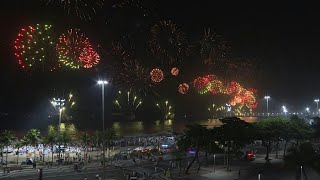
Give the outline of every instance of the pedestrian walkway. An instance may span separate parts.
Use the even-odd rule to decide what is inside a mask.
[[[16,170],[8,172],[10,173],[5,173],[1,172],[0,175],[0,179],[5,177],[8,178],[8,177],[12,178],[18,176],[22,176],[37,175],[39,172],[38,168],[43,168],[43,173],[52,172],[59,172],[59,173],[63,172],[70,171],[70,169],[74,166],[70,166],[71,165],[67,166],[57,166],[49,168],[39,167],[34,169],[34,168],[27,166],[29,167],[25,167],[21,170]]]

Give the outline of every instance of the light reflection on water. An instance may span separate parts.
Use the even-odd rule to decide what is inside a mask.
[[[213,128],[218,126],[222,123],[217,119],[200,120],[196,121],[184,120],[176,120],[170,119],[168,120],[159,120],[141,121],[137,120],[131,121],[116,121],[112,123],[112,127],[116,134],[116,135],[120,137],[125,136],[130,136],[147,134],[166,133],[171,133],[172,129],[174,132],[181,133],[182,131],[186,129],[186,125],[195,124],[200,124],[208,127],[209,128]],[[259,120],[257,117],[244,117],[240,119],[242,119],[249,123],[255,122]]]

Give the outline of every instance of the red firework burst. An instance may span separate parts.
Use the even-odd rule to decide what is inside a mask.
[[[179,69],[175,67],[171,69],[171,73],[173,76],[177,76],[179,73]]]
[[[194,80],[193,83],[194,86],[200,94],[208,93],[209,92],[213,94],[227,94],[231,96],[231,100],[229,101],[230,105],[234,106],[238,105],[242,107],[245,106],[251,109],[255,108],[257,107],[256,96],[256,90],[251,88],[247,89],[243,88],[239,83],[235,81],[231,82],[226,86],[214,75],[206,75],[208,76],[199,77]]]
[[[223,93],[224,89],[224,85],[223,84],[220,80],[216,79],[210,82],[210,89],[209,91],[213,94]]]
[[[100,56],[99,55],[94,49],[88,38],[83,34],[81,33],[79,29],[71,29],[67,31],[67,34],[62,34],[59,38],[56,48],[57,51],[59,55],[59,61],[63,63],[64,65],[73,69],[77,69],[81,67],[86,68],[90,68],[98,64],[100,60]]]
[[[150,73],[151,79],[152,81],[157,83],[161,82],[164,78],[164,74],[163,74],[162,70],[155,68],[157,69],[153,69]]]
[[[216,77],[215,75],[206,75],[208,76],[200,77],[196,78],[193,82],[193,86],[198,90],[200,94],[208,93],[206,92],[210,91],[211,84],[210,83],[217,78]]]
[[[242,89],[243,91],[243,88],[238,82],[234,81],[230,82],[227,86],[226,90],[226,94],[230,94],[239,93]]]
[[[189,85],[186,83],[182,83],[184,84],[180,84],[178,87],[178,91],[182,94],[186,94],[187,93],[189,89]]]

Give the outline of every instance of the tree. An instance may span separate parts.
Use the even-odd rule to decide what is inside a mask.
[[[191,161],[186,169],[185,173],[188,174],[190,167],[192,166],[196,159],[200,162],[198,167],[197,172],[199,172],[201,165],[204,160],[200,161],[199,160],[199,152],[201,151],[205,151],[206,155],[203,157],[206,158],[207,156],[208,151],[209,153],[210,145],[214,142],[214,138],[212,136],[211,131],[200,125],[193,125],[191,126],[187,126],[188,130],[184,132],[184,134],[178,139],[177,144],[179,148],[179,150],[184,152],[191,149],[195,151],[195,155]]]
[[[298,146],[298,145],[306,140],[310,139],[312,136],[313,132],[310,126],[302,119],[297,116],[292,116],[290,119],[290,125],[292,129],[293,134],[292,135],[292,140],[293,138],[296,142],[296,146]]]
[[[108,148],[109,151],[112,144],[112,140],[116,137],[115,131],[114,130],[109,128],[109,130],[108,128],[105,132],[104,138],[106,147]],[[108,157],[109,159],[109,156]]]
[[[16,149],[17,147],[17,153],[16,151],[17,159],[17,164],[18,166],[19,162],[20,148],[24,145],[23,144],[22,140],[20,140],[16,142],[15,147]]]
[[[84,149],[84,156],[85,154],[84,158],[85,157],[88,151],[88,148],[90,144],[90,139],[91,141],[90,135],[87,133],[83,133],[80,138],[81,140],[82,145]]]
[[[30,129],[26,135],[27,141],[29,144],[35,147],[36,150],[37,148],[37,146],[40,141],[40,130],[36,129]],[[36,152],[34,149],[34,161],[36,161]]]
[[[97,148],[97,161],[99,156],[98,153],[99,153],[98,148],[100,148],[102,143],[102,135],[99,131],[95,131],[94,135],[92,137],[92,141],[94,145],[95,148]]]
[[[277,153],[278,148],[279,144],[279,141],[284,138],[285,138],[287,142],[290,138],[289,134],[290,130],[288,127],[289,122],[285,119],[279,118],[270,118],[258,122],[254,124],[256,129],[256,135],[258,139],[262,141],[262,145],[266,147],[266,155],[265,159],[270,161],[269,156],[272,144],[275,143],[277,144],[276,155]]]
[[[51,157],[53,163],[54,160],[54,146],[57,142],[57,137],[55,133],[50,133],[45,137],[43,139],[43,143],[49,145],[51,150]]]
[[[4,147],[5,145],[6,149],[6,167],[7,169],[8,161],[7,162],[8,155],[8,150],[9,144],[10,146],[12,142],[15,138],[15,135],[10,131],[9,130],[5,130],[1,135],[0,140]]]
[[[301,143],[299,146],[293,147],[288,151],[290,153],[284,158],[286,167],[290,167],[295,169],[297,173],[297,177],[299,177],[300,175],[300,168],[301,166],[304,168],[302,168],[305,179],[307,179],[307,175],[305,169],[305,167],[310,166],[314,168],[317,168],[315,167],[318,163],[318,160],[319,156],[315,151],[313,148],[312,144],[308,142],[309,143]],[[298,178],[300,179],[302,177]]]
[[[219,143],[225,147],[226,147],[227,159],[227,171],[229,171],[230,167],[230,160],[231,156],[235,156],[239,155],[240,151],[240,149],[244,147],[244,146],[253,142],[254,134],[254,132],[252,124],[246,122],[236,117],[230,117],[228,118],[221,119],[219,120],[223,123],[220,127],[216,128],[216,132]]]
[[[316,117],[313,119],[314,121],[312,125],[313,130],[314,128],[314,138],[320,138],[320,117]]]
[[[71,141],[71,137],[70,134],[65,131],[63,132],[62,133],[60,137],[60,142],[63,144],[64,148],[65,149]],[[65,151],[63,151],[63,157],[65,157]]]
[[[216,131],[215,129],[210,130],[206,128],[203,131],[201,141],[202,139],[202,142],[200,148],[201,148],[200,151],[204,151],[205,153],[204,157],[203,157],[202,161],[197,160],[200,162],[198,166],[197,173],[200,171],[200,168],[203,162],[204,162],[205,160],[207,165],[208,154],[213,154],[219,152],[221,152],[221,148],[219,146],[216,142],[216,140],[218,140],[217,136]]]
[[[29,144],[28,139],[25,135],[21,140],[20,138],[20,142],[22,146],[28,146],[30,143]],[[26,151],[26,160],[27,158],[28,153]]]

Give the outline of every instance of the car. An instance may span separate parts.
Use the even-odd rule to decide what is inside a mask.
[[[245,155],[244,155],[242,159],[249,161],[254,161],[256,157],[253,153],[252,151],[247,151]]]

